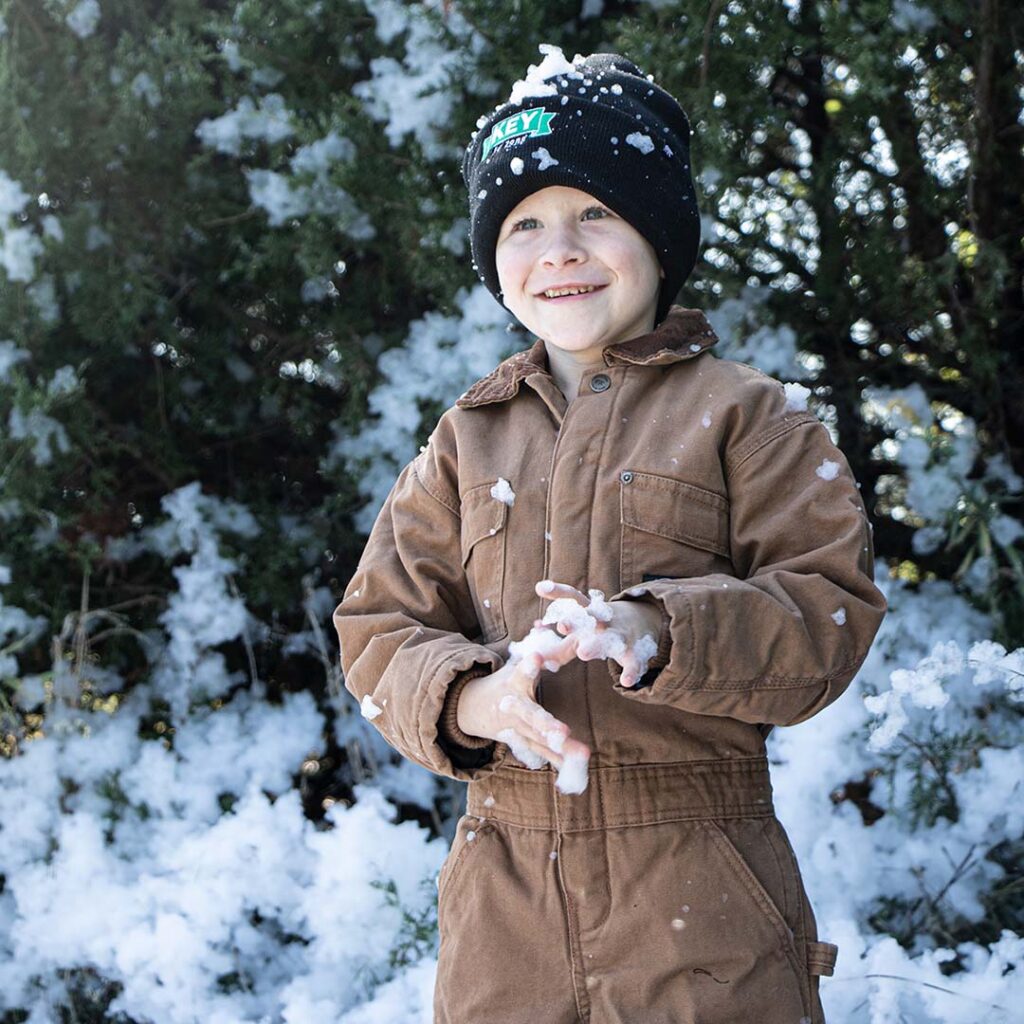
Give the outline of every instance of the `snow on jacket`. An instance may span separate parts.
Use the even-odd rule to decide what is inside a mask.
[[[712,355],[717,339],[702,311],[675,306],[653,332],[604,349],[604,366],[586,372],[569,404],[550,375],[543,341],[503,361],[443,414],[424,449],[401,471],[373,527],[360,562],[334,614],[346,686],[387,741],[405,756],[436,773],[469,781],[521,764],[503,744],[464,735],[455,722],[456,695],[465,681],[503,665],[510,641],[522,638],[549,604],[534,593],[534,582],[545,578],[604,591],[607,598],[652,601],[664,614],[659,658],[636,689],[622,688],[615,662],[571,662],[555,674],[542,672],[538,700],[593,750],[592,767],[762,756],[770,727],[802,722],[841,696],[862,664],[885,613],[887,604],[873,580],[872,530],[848,461],[815,415],[789,399],[782,383],[750,366]]]

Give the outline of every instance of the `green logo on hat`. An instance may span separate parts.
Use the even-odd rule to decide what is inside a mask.
[[[543,107],[537,107],[516,114],[504,119],[493,127],[483,146],[481,160],[486,158],[495,145],[517,136],[529,136],[534,137],[552,134],[551,121],[558,112],[546,112]]]

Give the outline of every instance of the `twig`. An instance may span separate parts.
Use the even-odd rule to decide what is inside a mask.
[[[864,975],[849,975],[831,978],[829,983],[879,979],[901,981],[910,984],[915,984],[930,988],[959,998],[978,1003],[982,1005],[1005,1013],[1009,1012],[1007,1008],[997,1004],[989,1003],[938,985],[916,979],[886,974],[869,973]]]

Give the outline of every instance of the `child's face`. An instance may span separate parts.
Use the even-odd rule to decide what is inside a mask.
[[[652,246],[635,228],[590,194],[572,187],[551,186],[528,195],[509,213],[500,229],[496,249],[496,265],[505,305],[524,326],[541,339],[567,351],[585,353],[641,335],[653,329],[660,285],[664,275]],[[547,289],[574,284],[601,286],[591,293],[552,299],[543,294]]]

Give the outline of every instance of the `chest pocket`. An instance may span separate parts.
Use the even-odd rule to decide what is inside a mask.
[[[466,575],[484,643],[499,639],[506,634],[503,599],[506,553],[508,504],[491,496],[490,491],[497,480],[476,486],[465,493],[461,500],[461,548],[463,569]]]
[[[715,573],[734,574],[729,545],[729,502],[725,497],[707,489],[670,478],[642,472],[626,471],[620,475],[621,543],[620,552],[620,587],[624,589],[654,577],[686,578]]]

